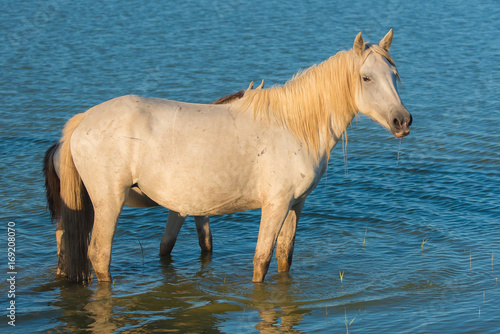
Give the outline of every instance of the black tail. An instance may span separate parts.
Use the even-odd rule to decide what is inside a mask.
[[[59,143],[57,143],[52,146],[46,151],[44,159],[43,170],[45,177],[45,183],[47,206],[50,212],[52,221],[55,224],[60,220],[61,216],[61,208],[60,185],[60,180],[56,172],[53,161],[53,157],[59,146]]]

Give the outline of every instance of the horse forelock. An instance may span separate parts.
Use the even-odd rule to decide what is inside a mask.
[[[389,63],[391,65],[394,67],[396,76],[398,80],[400,80],[399,73],[396,66],[395,62],[389,52],[387,51],[383,48],[376,44],[367,43],[365,48],[365,52],[363,54],[363,58],[361,62],[361,63],[365,63],[364,62],[368,56],[372,53],[374,53],[381,56],[381,57],[386,59]]]
[[[297,138],[303,142],[319,156],[321,137],[327,138],[333,135],[338,139],[356,114],[355,94],[360,81],[358,60],[354,58],[354,54],[351,50],[340,52],[321,63],[298,73],[292,79],[282,86],[265,89],[247,91],[242,99],[246,110],[253,110],[255,117],[269,119],[274,118],[293,133]]]

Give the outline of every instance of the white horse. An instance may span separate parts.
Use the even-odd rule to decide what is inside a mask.
[[[60,154],[60,203],[62,238],[67,258],[65,272],[71,282],[87,282],[92,279],[91,266],[100,282],[111,280],[110,267],[112,242],[120,212],[133,187],[154,202],[182,215],[208,216],[261,208],[262,215],[254,259],[253,282],[262,282],[267,272],[275,245],[279,271],[290,270],[296,227],[306,197],[315,188],[326,169],[330,153],[358,111],[369,116],[400,138],[408,135],[412,119],[399,97],[396,86],[398,72],[388,52],[392,41],[392,29],[377,45],[367,44],[358,33],[351,51],[342,51],[320,64],[308,69],[283,86],[264,89],[247,90],[241,99],[223,105],[204,105],[135,96],[124,96],[105,102],[71,118],[64,128]],[[45,173],[49,183],[56,173]]]

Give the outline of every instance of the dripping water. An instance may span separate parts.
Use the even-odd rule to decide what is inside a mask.
[[[400,156],[402,143],[402,139],[399,139],[399,143],[398,148],[397,157],[396,166],[399,167]]]
[[[345,131],[342,135],[342,146],[344,165],[344,169],[345,177],[349,176],[348,175],[348,171],[347,156],[347,132]]]

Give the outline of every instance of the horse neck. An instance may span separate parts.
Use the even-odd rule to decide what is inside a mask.
[[[319,159],[323,156],[329,157],[330,152],[346,130],[355,115],[357,110],[354,100],[354,94],[357,82],[354,73],[354,55],[352,50],[341,52],[320,64],[312,67],[297,75],[290,81],[283,86],[249,91],[245,94],[245,98],[252,106],[256,116],[264,116],[268,118],[273,115],[275,119],[288,129],[301,141],[307,144]]]

